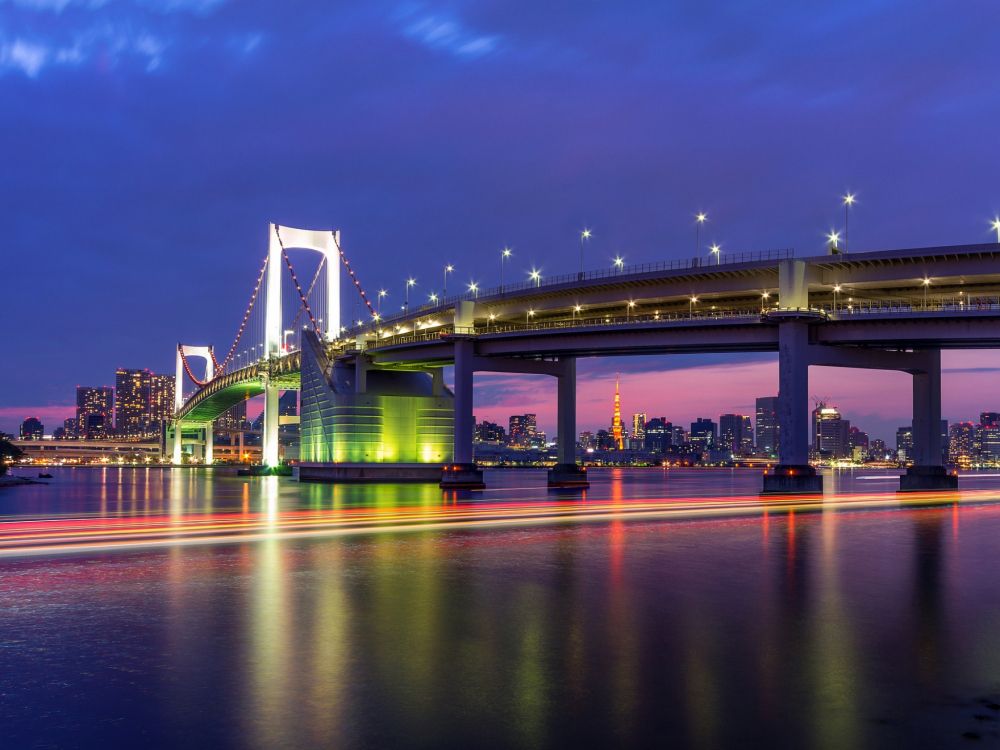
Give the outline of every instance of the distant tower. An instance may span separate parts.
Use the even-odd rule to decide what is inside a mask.
[[[612,435],[616,449],[623,450],[624,446],[621,413],[620,393],[619,386],[619,378],[616,374],[616,384],[614,400],[614,406],[612,428]]]

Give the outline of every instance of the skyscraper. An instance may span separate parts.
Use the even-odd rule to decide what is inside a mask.
[[[614,400],[612,428],[611,432],[616,450],[622,450],[624,447],[624,440],[621,416],[621,406],[619,384],[619,378],[616,374],[616,380]]]
[[[777,456],[778,448],[778,422],[777,417],[778,397],[758,397],[756,401],[756,420],[755,427],[756,449],[758,453],[767,456]]]
[[[751,420],[749,416],[734,414],[725,414],[720,416],[719,427],[719,447],[724,450],[728,450],[735,456],[749,455],[752,451],[752,435]]]
[[[690,438],[691,443],[696,449],[704,452],[716,448],[718,443],[716,423],[707,418],[698,418],[695,422],[691,423]]]
[[[148,423],[147,432],[154,434],[159,434],[163,426],[172,418],[174,409],[175,380],[174,376],[150,373],[149,380],[149,400]]]
[[[20,426],[19,435],[21,440],[40,440],[43,438],[44,428],[43,424],[35,417],[27,417]]]
[[[982,461],[988,463],[997,463],[1000,459],[1000,413],[990,412],[983,412],[980,416],[979,432],[978,439],[980,456]]]
[[[136,439],[145,435],[148,428],[148,422],[150,391],[150,372],[146,370],[118,368],[116,372],[115,391],[115,431],[119,437]]]
[[[843,458],[850,455],[849,440],[850,422],[843,419],[839,411],[834,407],[829,407],[821,401],[813,411],[813,448],[817,455],[832,458]]]
[[[664,452],[672,443],[672,424],[663,417],[650,419],[645,425],[644,438],[644,448],[649,451]]]
[[[640,441],[644,439],[645,435],[646,417],[646,413],[636,413],[632,415],[632,423],[633,427],[632,432],[632,437]]]
[[[110,387],[94,387],[76,386],[76,435],[85,439],[100,439],[108,436],[113,426],[114,400],[114,390]]]
[[[975,449],[976,425],[970,422],[960,422],[951,425],[948,444],[949,450],[949,460],[954,464],[968,467],[975,461]]]

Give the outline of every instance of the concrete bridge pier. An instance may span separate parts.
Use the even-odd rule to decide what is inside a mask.
[[[474,428],[473,399],[473,380],[475,355],[474,342],[470,339],[457,339],[454,343],[454,413],[453,462],[443,467],[440,486],[446,488],[485,489],[482,470],[478,469],[474,462],[473,446]]]
[[[204,427],[204,432],[203,463],[207,465],[214,463],[214,445],[213,422],[207,422]]]
[[[809,338],[809,318],[804,316],[791,316],[781,320],[779,327],[779,393],[778,397],[779,463],[770,473],[764,475],[762,495],[799,494],[822,494],[822,478],[809,463],[808,382],[808,369],[810,361]]]
[[[900,478],[900,492],[918,491],[953,490],[958,488],[958,477],[948,473],[942,463],[941,420],[941,380],[940,349],[926,351],[922,353],[925,363],[921,370],[913,372],[913,409],[912,424],[914,463]]]
[[[279,388],[268,381],[265,385],[264,392],[265,397],[262,442],[262,462],[265,467],[273,468],[279,466],[279,440],[278,436],[279,420],[279,401],[280,393]]]
[[[557,463],[548,473],[548,486],[553,487],[589,487],[586,470],[576,463],[576,357],[560,358],[561,371],[557,376]]]

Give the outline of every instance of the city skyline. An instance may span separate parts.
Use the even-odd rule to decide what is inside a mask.
[[[961,44],[998,21],[996,6],[975,1],[949,18],[951,34],[939,35],[940,19],[929,9],[906,6],[906,34],[897,25],[900,3],[822,8],[772,7],[766,17],[747,7],[719,7],[711,17],[675,7],[636,7],[632,13],[577,13],[526,4],[516,13],[494,7],[385,9],[374,5],[346,14],[300,5],[279,19],[263,5],[223,2],[175,3],[160,11],[138,4],[16,3],[0,44],[21,43],[19,56],[0,56],[0,85],[19,106],[0,113],[0,125],[10,134],[1,195],[12,217],[3,297],[16,316],[8,344],[27,365],[0,371],[0,429],[9,432],[28,414],[68,416],[74,383],[106,383],[108,366],[126,361],[167,373],[177,340],[227,346],[265,247],[261,240],[266,221],[341,229],[358,275],[369,290],[387,289],[386,305],[401,304],[408,275],[420,300],[442,288],[444,266],[452,263],[451,287],[523,280],[534,267],[544,278],[578,268],[582,227],[592,230],[584,250],[586,268],[676,259],[742,250],[793,247],[800,256],[823,252],[826,233],[845,229],[841,196],[851,191],[850,251],[995,240],[990,223],[1000,210],[1000,186],[978,144],[988,141],[1000,104],[992,93],[988,45]],[[878,416],[886,432],[909,412],[879,375],[849,375],[871,381],[879,395],[840,392],[817,370],[816,394]],[[945,368],[966,368],[959,383],[946,371],[945,414],[950,420],[973,416],[976,406],[960,400],[976,386],[975,372],[1000,373],[994,355],[944,353]],[[698,375],[721,389],[732,366],[761,366],[755,357],[728,357]],[[635,368],[628,359],[580,363],[581,381]],[[86,298],[87,336],[65,322],[79,317],[80,289],[109,289],[115,293]],[[280,104],[261,119],[262,91],[282,91]],[[596,424],[604,415],[581,403],[581,424]],[[735,411],[755,394],[741,391],[725,401]],[[866,113],[845,130],[840,121],[850,110]],[[370,91],[387,86],[394,95],[372,101]],[[87,149],[77,148],[80,124],[87,125]],[[121,43],[105,55],[108,28]],[[663,27],[684,44],[663,45]],[[963,137],[956,139],[950,118],[963,122]],[[426,82],[417,90],[398,84],[415,78]],[[318,82],[316,70],[338,71]],[[512,257],[497,265],[503,246]],[[898,31],[872,36],[873,27]]]

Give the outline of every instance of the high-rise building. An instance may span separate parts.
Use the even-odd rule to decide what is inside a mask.
[[[829,407],[821,401],[813,411],[813,448],[818,457],[843,458],[850,456],[849,439],[850,422],[843,419],[839,411],[834,407]]]
[[[978,432],[978,452],[982,462],[994,464],[1000,461],[1000,413],[990,412],[983,412],[980,416],[980,422]]]
[[[150,373],[149,380],[149,407],[147,433],[159,435],[163,427],[172,418],[174,410],[175,382],[175,377],[169,375]]]
[[[44,427],[40,420],[35,417],[27,417],[20,426],[19,433],[20,439],[25,440],[42,440],[44,432]]]
[[[526,414],[522,415],[511,415],[509,419],[508,432],[508,443],[513,446],[522,447],[529,447],[536,441],[537,435],[537,419],[535,414]]]
[[[624,447],[624,439],[621,415],[621,406],[619,384],[619,379],[616,374],[616,381],[614,398],[612,428],[611,433],[615,444],[615,448],[621,451]]]
[[[888,455],[888,450],[885,441],[878,439],[870,441],[869,454],[869,458],[878,461],[885,461]]]
[[[480,443],[487,443],[499,445],[505,443],[506,435],[504,429],[501,425],[487,420],[484,420],[476,425],[474,435],[474,441]]]
[[[285,424],[280,424],[282,417],[295,417],[299,415],[299,390],[286,390],[280,394],[278,410],[279,416],[279,433],[294,438],[299,434],[299,424],[292,422]]]
[[[77,437],[78,431],[78,421],[76,417],[71,417],[64,420],[63,427],[63,439],[72,439]]]
[[[690,441],[696,450],[705,451],[716,449],[718,442],[717,424],[708,418],[698,418],[695,422],[691,423],[690,437]]]
[[[645,425],[644,436],[644,446],[647,451],[664,452],[672,445],[672,424],[663,417],[650,419]]]
[[[751,418],[745,415],[729,414],[720,415],[719,426],[719,448],[730,451],[734,456],[743,456],[752,454],[753,439],[752,435]]]
[[[632,438],[633,438],[641,442],[644,440],[645,434],[646,421],[647,421],[645,413],[636,413],[632,415]]]
[[[760,397],[756,399],[756,414],[755,429],[756,451],[763,456],[777,457],[779,431],[777,414],[778,406],[778,397],[774,397]]]
[[[595,447],[595,438],[592,431],[582,431],[579,435],[579,443],[581,448],[585,450],[590,449]]]
[[[113,425],[114,403],[114,390],[110,387],[92,387],[76,386],[76,435],[85,439],[100,439],[108,437]]]
[[[966,467],[970,466],[976,459],[976,452],[975,445],[977,426],[970,422],[960,422],[951,425],[948,444],[949,461],[954,464]]]
[[[896,454],[897,460],[901,463],[906,463],[912,460],[913,456],[913,434],[911,425],[898,427],[896,434]]]
[[[866,460],[869,454],[869,437],[867,433],[862,431],[856,427],[849,427],[848,438],[848,446],[850,457],[857,461],[862,461]]]
[[[130,439],[139,439],[159,434],[163,424],[172,417],[174,405],[174,377],[156,374],[146,369],[119,368],[116,372],[115,393],[115,416],[114,431],[119,438]]]

